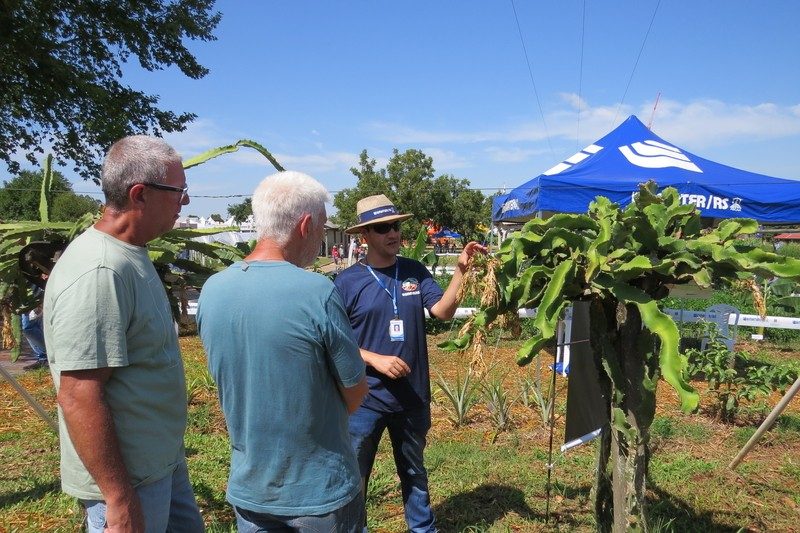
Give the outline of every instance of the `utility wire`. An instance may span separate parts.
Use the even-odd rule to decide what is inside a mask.
[[[210,198],[214,199],[237,198],[249,198],[254,195],[251,193],[231,194],[223,195],[209,195],[193,194],[189,193],[190,198]],[[98,196],[102,196],[105,194],[100,191],[55,191],[56,194],[67,193],[80,194]],[[503,191],[508,187],[468,187],[463,190],[476,191]],[[0,188],[2,190],[16,192],[40,192],[40,188]],[[330,190],[329,194],[335,194],[343,190]]]
[[[533,72],[523,37],[514,2],[514,0],[510,0],[516,23],[529,74],[529,75],[533,89],[544,127],[545,133],[550,150],[554,158],[556,157],[551,142],[548,129],[538,93],[535,82]]]
[[[654,22],[661,0],[658,0],[649,25],[638,54],[632,71],[627,84],[622,98],[618,105],[614,118],[611,125],[612,130],[617,121],[618,116],[622,105],[624,102],[632,80],[640,59],[648,37]]]
[[[583,5],[581,32],[581,46],[579,70],[578,99],[577,127],[576,130],[576,151],[580,151],[580,132],[581,110],[582,88],[582,79],[583,67],[585,34],[586,8],[586,0],[584,0]]]

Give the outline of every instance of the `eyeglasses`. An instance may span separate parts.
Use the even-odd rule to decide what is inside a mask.
[[[392,230],[398,232],[400,228],[400,223],[397,221],[389,223],[381,223],[375,224],[368,226],[371,230],[379,234],[385,234]]]
[[[157,183],[143,183],[144,186],[150,187],[155,189],[160,190],[175,192],[180,192],[181,196],[180,201],[183,202],[188,196],[188,186],[180,187]]]

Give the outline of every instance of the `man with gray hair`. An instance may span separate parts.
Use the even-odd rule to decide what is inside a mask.
[[[164,140],[146,136],[130,136],[117,141],[106,154],[101,177],[106,203],[101,219],[72,242],[55,265],[46,288],[44,302],[45,340],[59,408],[62,490],[80,499],[87,511],[87,531],[139,532],[203,531],[203,523],[189,482],[183,441],[187,418],[186,386],[177,333],[164,287],[148,255],[146,243],[172,229],[183,205],[190,203],[180,156]]]
[[[321,531],[360,532],[364,515],[358,466],[347,431],[347,415],[358,407],[367,391],[365,368],[338,292],[326,277],[302,269],[312,264],[320,251],[326,218],[325,203],[330,197],[322,185],[311,177],[297,172],[280,172],[264,179],[253,194],[252,207],[259,241],[250,255],[210,278],[202,289],[196,318],[211,373],[215,379],[232,446],[231,467],[226,499],[234,506],[239,531]]]

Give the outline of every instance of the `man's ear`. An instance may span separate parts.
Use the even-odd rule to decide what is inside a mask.
[[[147,187],[143,184],[134,184],[129,188],[128,193],[128,198],[131,205],[136,205],[144,202],[144,192]]]
[[[298,226],[299,232],[301,237],[304,238],[308,236],[311,230],[313,224],[312,218],[310,214],[304,214],[299,221]]]

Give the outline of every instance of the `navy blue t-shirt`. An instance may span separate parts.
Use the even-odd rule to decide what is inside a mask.
[[[414,260],[398,257],[398,279],[395,279],[396,266],[371,269],[389,291],[393,292],[396,283],[398,313],[403,322],[405,340],[398,342],[391,341],[389,333],[390,321],[395,318],[391,297],[376,280],[363,263],[357,263],[336,276],[335,284],[342,296],[346,311],[360,347],[379,354],[397,356],[407,363],[411,370],[409,375],[395,380],[381,374],[371,367],[367,366],[368,395],[363,402],[364,406],[379,412],[394,412],[420,407],[430,402],[430,380],[425,325],[424,308],[429,309],[441,299],[443,292],[424,265]]]

